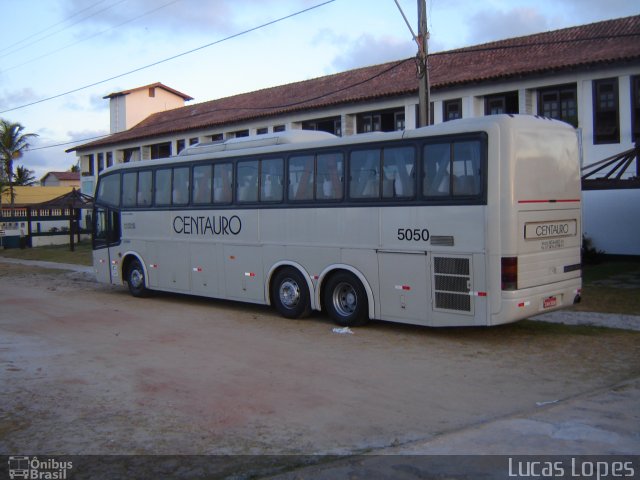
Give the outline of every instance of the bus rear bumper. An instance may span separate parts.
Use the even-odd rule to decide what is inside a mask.
[[[574,304],[580,302],[581,296],[581,279],[577,278],[557,283],[513,291],[502,291],[502,311],[491,315],[491,325],[509,323],[545,313],[569,307]]]

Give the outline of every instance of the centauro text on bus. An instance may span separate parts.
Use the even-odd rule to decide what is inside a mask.
[[[292,131],[197,145],[172,158],[118,164],[102,172],[98,181],[94,212],[94,267],[99,281],[115,284],[126,282],[133,296],[145,296],[151,289],[272,305],[285,317],[302,318],[314,310],[326,311],[340,325],[354,326],[376,319],[432,326],[497,325],[570,305],[580,299],[581,198],[577,131],[563,122],[530,116],[499,115],[447,122],[434,126],[400,132],[368,134],[339,138],[324,132]]]

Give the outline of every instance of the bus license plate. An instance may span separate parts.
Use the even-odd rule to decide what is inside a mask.
[[[543,308],[545,309],[557,306],[557,297],[555,296],[550,296],[552,297],[545,298],[543,301]]]

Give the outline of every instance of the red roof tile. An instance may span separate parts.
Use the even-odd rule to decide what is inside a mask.
[[[418,87],[414,58],[356,69],[336,74],[232,96],[154,114],[128,130],[69,150],[80,150],[127,141],[234,123],[264,117],[388,97],[416,94]],[[590,67],[600,64],[628,62],[640,59],[640,15],[498,41],[475,46],[431,54],[429,58],[430,83],[433,90],[469,84]]]
[[[60,181],[80,181],[80,172],[71,172],[67,171],[65,172],[49,172],[43,177],[41,181],[43,181],[50,175],[56,177]]]

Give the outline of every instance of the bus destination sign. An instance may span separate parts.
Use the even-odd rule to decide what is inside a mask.
[[[577,223],[575,219],[568,220],[545,222],[525,223],[525,239],[542,239],[575,236],[577,233]]]

